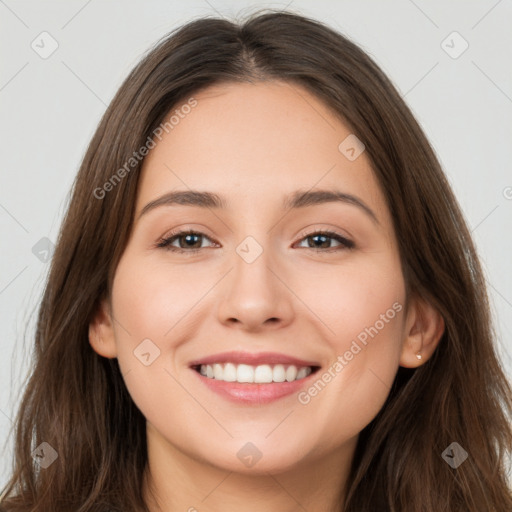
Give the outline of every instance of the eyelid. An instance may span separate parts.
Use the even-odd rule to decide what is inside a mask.
[[[297,235],[299,237],[292,247],[310,237],[318,235],[323,235],[334,240],[338,241],[341,245],[337,247],[330,247],[325,249],[312,247],[302,247],[308,249],[320,253],[327,253],[338,252],[341,250],[349,250],[357,247],[351,236],[348,237],[337,230],[337,228],[325,228],[308,226]],[[156,243],[154,248],[162,248],[177,253],[190,253],[194,254],[202,249],[206,249],[209,247],[189,248],[180,248],[169,245],[180,237],[189,234],[198,235],[209,240],[218,245],[218,243],[210,236],[200,230],[189,227],[175,229],[161,237]]]
[[[327,253],[339,252],[342,250],[350,250],[355,248],[356,246],[352,239],[348,238],[344,235],[333,229],[317,229],[315,230],[306,232],[300,235],[299,240],[293,244],[294,246],[299,243],[301,243],[308,238],[315,236],[322,235],[337,241],[340,245],[336,247],[330,247],[325,249],[312,247],[302,247],[320,254]]]
[[[305,237],[311,236],[317,234],[324,234],[335,235],[340,238],[347,242],[353,243],[355,245],[353,240],[353,236],[345,230],[341,229],[336,226],[328,224],[311,224],[306,227],[299,232],[296,236],[300,241]]]
[[[210,240],[215,243],[218,244],[212,237],[203,232],[198,229],[190,228],[178,228],[167,233],[159,239],[156,243],[156,248],[161,248],[170,250],[172,252],[192,253],[204,248],[181,249],[181,248],[170,246],[171,241],[173,241],[181,236],[189,234],[199,235]]]

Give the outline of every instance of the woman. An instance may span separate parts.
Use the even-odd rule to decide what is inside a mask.
[[[104,115],[81,166],[55,252],[39,315],[35,366],[18,413],[14,473],[3,492],[2,510],[83,511],[272,510],[344,511],[510,511],[512,506],[505,465],[512,446],[510,388],[496,355],[483,276],[465,221],[429,143],[398,93],[374,62],[352,42],[316,21],[290,13],[273,12],[256,15],[240,25],[216,18],[192,21],[158,44],[129,75]]]

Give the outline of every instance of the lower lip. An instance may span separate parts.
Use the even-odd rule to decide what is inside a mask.
[[[218,394],[236,403],[259,404],[266,404],[297,392],[311,379],[315,372],[304,378],[290,382],[257,384],[251,383],[228,382],[205,377],[195,370],[193,370],[205,385]]]

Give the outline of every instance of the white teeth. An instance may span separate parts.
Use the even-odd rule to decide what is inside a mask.
[[[215,379],[219,380],[223,380],[223,365],[219,364],[214,364],[213,367],[213,374]]]
[[[237,366],[236,372],[237,382],[246,383],[250,383],[254,382],[254,369],[252,366],[241,364]],[[224,379],[219,379],[222,380]]]
[[[285,370],[283,365],[279,364],[273,367],[273,381],[276,382],[284,382],[286,379],[286,375]]]
[[[273,371],[271,365],[258,365],[255,370],[255,374],[254,383],[271,383],[273,379]]]
[[[237,380],[237,370],[235,365],[231,363],[227,363],[224,367],[223,380],[227,381],[228,382],[233,382]]]
[[[275,382],[280,383],[285,381],[290,382],[304,378],[311,374],[312,370],[311,367],[302,367],[298,368],[292,365],[286,367],[282,364],[278,364],[273,366],[267,364],[255,366],[244,364],[236,365],[232,363],[228,363],[222,364],[216,363],[212,365],[201,365],[199,369],[200,374],[206,377],[228,382],[251,383],[256,383],[261,384]]]
[[[289,366],[286,371],[286,380],[289,382],[293,381],[296,379],[298,371],[296,367],[294,366]]]
[[[308,369],[306,368],[300,368],[298,371],[296,378],[296,379],[300,379],[306,377],[308,374],[309,376]]]

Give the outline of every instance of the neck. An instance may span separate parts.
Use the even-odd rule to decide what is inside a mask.
[[[358,438],[351,439],[337,451],[320,458],[315,458],[311,455],[305,457],[292,468],[284,471],[261,474],[238,473],[214,466],[203,460],[195,459],[180,451],[157,433],[148,422],[148,464],[144,484],[144,493],[150,512],[201,512],[209,510],[256,512],[294,512],[301,510],[312,512],[339,512],[343,510],[345,487]]]

